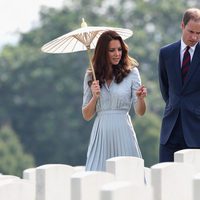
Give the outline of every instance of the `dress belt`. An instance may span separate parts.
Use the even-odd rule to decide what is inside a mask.
[[[112,114],[128,114],[128,111],[126,110],[102,110],[104,111],[99,111],[98,110],[97,115]]]

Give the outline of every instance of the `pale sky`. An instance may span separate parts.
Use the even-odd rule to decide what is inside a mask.
[[[38,11],[39,13],[40,7],[40,6],[44,5],[50,7],[60,8],[63,4],[64,0],[0,0],[0,49],[4,44],[9,43],[15,43],[17,40],[18,36],[17,32],[25,32],[29,31],[32,27],[37,26],[39,18]]]

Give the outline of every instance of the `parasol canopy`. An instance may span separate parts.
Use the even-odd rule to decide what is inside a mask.
[[[57,54],[58,53],[69,53],[81,51],[85,51],[87,50],[89,58],[90,64],[90,66],[92,69],[94,80],[96,80],[94,70],[91,61],[90,56],[90,52],[89,54],[90,49],[94,49],[97,43],[98,39],[103,32],[110,30],[116,31],[122,38],[124,40],[130,37],[133,33],[132,31],[128,29],[112,27],[92,26],[87,26],[87,23],[86,23],[83,18],[82,21],[81,28],[75,30],[56,38],[42,46],[41,50],[44,52]]]

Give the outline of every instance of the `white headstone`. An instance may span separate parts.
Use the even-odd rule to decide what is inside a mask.
[[[71,190],[70,179],[71,176],[75,171],[73,167],[68,165],[60,164],[49,164],[41,166],[40,166],[36,168],[36,200],[60,200],[58,199],[70,200],[71,196],[70,191]]]
[[[7,180],[13,180],[20,179],[20,177],[12,175],[0,175],[0,182]]]
[[[200,149],[185,149],[183,150],[182,150],[175,152],[174,157],[174,161],[177,162],[181,162],[190,164],[194,165],[195,168],[197,172],[200,172]]]
[[[0,199],[3,200],[35,200],[35,195],[34,188],[33,184],[29,181],[21,179],[9,179],[2,181],[0,184]]]
[[[164,163],[160,163],[152,166],[151,169],[151,177],[152,185],[154,192],[154,200],[191,200],[192,198],[192,179],[194,175],[195,171],[193,166],[192,165],[181,163],[168,162]]]
[[[153,197],[152,188],[148,186],[142,185],[136,185],[130,182],[116,181],[103,185],[103,187],[101,189],[101,200],[153,200]]]
[[[23,171],[23,179],[29,180],[35,183],[36,177],[36,168],[29,168]]]
[[[106,163],[106,171],[115,175],[116,179],[119,181],[129,181],[133,183],[133,184],[144,185],[145,181],[145,177],[144,172],[145,172],[144,165],[144,160],[140,158],[136,157],[127,156],[123,156],[121,157],[115,157],[107,160]]]
[[[195,175],[193,179],[193,200],[199,200],[200,198],[200,173],[199,173]]]
[[[111,174],[106,172],[84,171],[86,172],[78,172],[71,176],[71,200],[100,200],[100,188],[101,188],[103,184],[113,181],[114,181],[115,177]]]
[[[29,168],[23,171],[23,179],[28,180],[33,184],[34,190],[35,195],[36,193],[36,168]]]
[[[75,172],[78,172],[85,171],[85,166],[74,166]]]
[[[147,185],[151,185],[151,169],[147,167],[143,168],[145,169],[145,181]]]

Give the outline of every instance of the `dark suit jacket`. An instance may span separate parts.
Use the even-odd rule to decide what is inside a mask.
[[[176,121],[179,114],[181,111],[181,115],[180,115],[182,123],[183,131],[186,143],[190,147],[200,147],[200,43],[197,44],[190,67],[189,71],[187,75],[187,79],[182,85],[181,74],[180,51],[181,44],[181,40],[177,42],[161,48],[159,56],[159,81],[161,93],[166,105],[164,112],[161,129],[161,135],[160,140],[161,144],[165,144],[167,141],[171,133]]]

